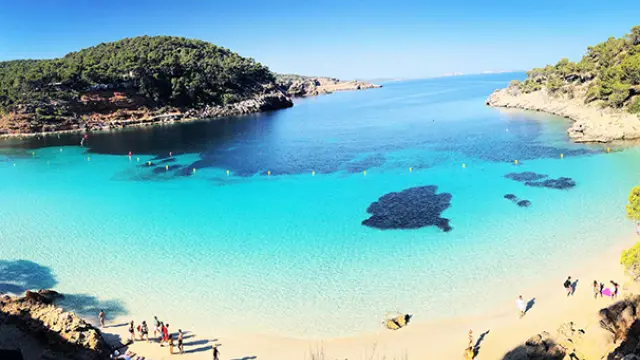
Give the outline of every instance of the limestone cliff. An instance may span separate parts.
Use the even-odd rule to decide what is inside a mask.
[[[275,76],[277,84],[286,92],[288,96],[295,97],[306,97],[332,93],[338,91],[363,90],[364,89],[379,88],[383,86],[357,80],[343,81],[335,78],[327,77],[316,77],[287,74],[279,74]]]

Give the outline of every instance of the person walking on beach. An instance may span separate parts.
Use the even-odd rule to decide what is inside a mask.
[[[173,336],[171,335],[169,335],[168,340],[170,352],[170,354],[173,354],[173,345],[174,347]]]
[[[565,289],[567,292],[567,297],[571,295],[572,295],[573,289],[572,283],[571,280],[571,276],[569,276],[565,281],[563,285]]]
[[[465,350],[464,355],[464,359],[467,360],[472,360],[475,356],[475,354],[473,348],[473,337],[472,330],[469,330],[468,336],[469,340],[468,346]]]
[[[602,290],[602,289],[599,283],[598,283],[595,279],[593,283],[594,299],[597,299],[598,295],[602,296],[601,292]]]
[[[154,320],[153,327],[154,325],[153,332],[153,337],[156,338],[158,332],[159,333],[161,334],[160,322],[157,317],[158,316],[154,316]]]
[[[219,360],[219,352],[217,344],[213,346],[213,360]]]
[[[617,296],[619,292],[619,284],[612,280],[610,281],[613,286],[614,289],[611,296],[612,300],[615,298],[617,298]]]
[[[101,327],[105,327],[105,314],[104,310],[100,310],[99,315],[98,313],[99,322]]]
[[[162,337],[161,346],[166,342],[168,342],[169,336],[169,329],[168,331],[169,324],[162,324]]]
[[[149,330],[146,321],[142,321],[141,330],[141,340],[142,340],[146,337],[147,342],[149,342]]]
[[[133,319],[130,323],[128,331],[129,333],[129,340],[132,344],[135,340],[134,331],[134,322]]]
[[[183,333],[181,329],[179,329],[178,332],[178,349],[181,354],[185,353],[184,352],[183,345]]]
[[[522,295],[521,295],[517,298],[516,302],[517,306],[520,311],[520,318],[524,317],[526,312],[526,303],[524,300]]]

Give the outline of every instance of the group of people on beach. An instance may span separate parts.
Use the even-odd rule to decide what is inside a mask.
[[[605,283],[600,283],[596,280],[594,280],[593,285],[594,299],[597,299],[598,297],[609,296],[613,300],[617,298],[619,291],[619,284],[611,279],[610,281],[612,288],[605,288]]]
[[[169,325],[159,320],[157,316],[154,316],[153,325],[153,339],[158,339],[161,347],[168,345],[170,354],[174,354],[174,334],[169,333]],[[149,328],[145,320],[136,326],[132,319],[129,324],[128,333],[128,343],[131,344],[137,341],[136,336],[137,331],[139,341],[142,341],[146,339],[147,342],[151,342],[149,336]],[[182,330],[178,328],[177,339],[177,348],[179,354],[184,354],[184,334]],[[101,327],[105,327],[105,313],[102,309],[98,316],[99,322]],[[217,345],[213,345],[213,360],[219,360],[219,351]]]
[[[594,298],[602,297],[606,296],[611,297],[612,301],[618,297],[620,285],[616,282],[610,279],[611,288],[605,287],[605,284],[594,280],[593,285]],[[575,295],[576,286],[578,281],[573,281],[570,275],[564,282],[563,286],[565,290],[568,297]],[[530,305],[529,303],[525,301],[522,295],[519,295],[516,301],[516,305],[520,313],[520,318],[524,317]]]

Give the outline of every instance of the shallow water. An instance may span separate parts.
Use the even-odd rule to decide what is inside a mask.
[[[336,94],[298,101],[294,108],[260,115],[90,135],[87,148],[79,148],[80,134],[0,142],[0,269],[0,291],[53,285],[72,296],[69,305],[91,315],[103,306],[111,314],[181,318],[176,326],[274,333],[302,337],[344,336],[377,328],[386,311],[412,312],[417,320],[482,313],[500,301],[511,299],[525,285],[559,273],[558,288],[564,279],[563,271],[583,262],[617,239],[633,234],[633,226],[624,219],[625,196],[640,176],[640,152],[635,148],[606,151],[600,146],[572,144],[566,136],[567,120],[545,115],[488,108],[483,103],[488,94],[522,74],[500,74],[390,83],[381,89]],[[438,216],[449,220],[450,232],[436,226],[383,230],[361,225],[370,215],[367,208],[385,194],[430,185],[437,186],[436,194],[450,194],[450,204]],[[507,173],[528,171],[548,175],[548,179],[571,178],[577,186],[563,190],[531,186],[505,177]],[[417,202],[387,205],[401,225],[415,213]],[[34,275],[17,281],[7,281],[7,264]],[[507,193],[532,203],[523,208],[504,197]]]

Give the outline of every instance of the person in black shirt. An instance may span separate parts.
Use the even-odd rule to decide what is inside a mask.
[[[564,283],[564,287],[567,292],[567,296],[573,295],[572,294],[573,290],[572,281],[571,283],[571,278],[570,275]]]
[[[213,360],[219,360],[219,351],[217,345],[214,345],[213,350]]]

